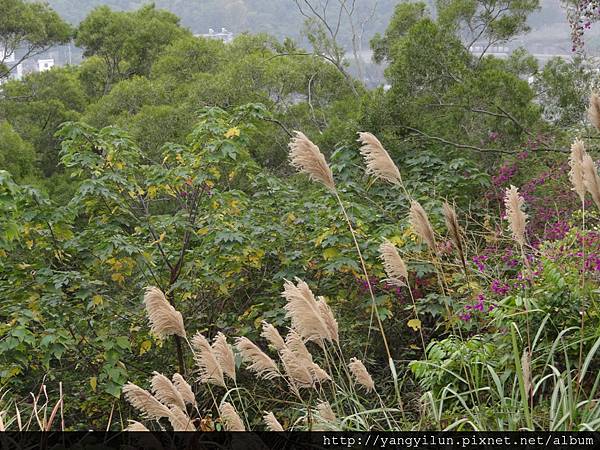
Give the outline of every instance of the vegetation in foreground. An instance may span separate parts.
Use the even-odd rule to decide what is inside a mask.
[[[600,180],[593,156],[600,119],[600,99],[592,95],[589,113],[592,129],[585,124],[585,101],[596,80],[584,60],[551,62],[542,70],[523,51],[504,61],[470,54],[452,3],[433,19],[422,4],[400,4],[385,35],[372,41],[378,61],[386,61],[390,89],[369,91],[321,54],[302,54],[292,41],[280,43],[266,36],[242,36],[229,46],[191,37],[174,16],[148,7],[127,14],[98,10],[76,32],[89,57],[82,66],[54,70],[4,84],[1,98],[0,185],[0,292],[4,298],[0,331],[1,427],[7,429],[312,429],[597,430],[600,424],[598,352],[600,333],[598,318]],[[518,4],[484,35],[499,42],[524,31],[528,5]],[[121,22],[140,30],[159,29],[153,41],[110,31]],[[311,178],[289,176],[288,162]]]

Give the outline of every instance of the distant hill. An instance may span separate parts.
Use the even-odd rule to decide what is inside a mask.
[[[169,10],[181,17],[181,23],[197,33],[207,33],[209,28],[218,29],[223,27],[237,34],[244,32],[265,32],[281,38],[288,36],[297,39],[301,36],[301,31],[304,18],[299,12],[294,0],[154,0],[157,7]],[[542,9],[530,17],[532,33],[522,39],[521,43],[527,46],[531,43],[540,46],[548,46],[569,48],[569,27],[560,0],[542,0]],[[129,10],[138,8],[149,1],[141,0],[48,0],[49,4],[67,20],[76,25],[80,21],[95,7],[103,4],[119,10]],[[366,24],[364,37],[368,40],[374,33],[384,31],[395,6],[399,0],[361,0],[356,2],[356,7],[359,17],[367,17],[376,3],[377,7],[371,20]],[[347,41],[350,35],[349,30],[343,28],[340,33],[343,41]]]
[[[206,33],[209,28],[218,29],[223,27],[236,33],[249,32],[265,32],[281,38],[288,36],[295,38],[300,37],[304,18],[299,12],[294,0],[154,0],[156,7],[166,9],[178,15],[182,23],[196,33]],[[140,0],[49,0],[48,3],[69,22],[77,25],[95,6],[106,5],[118,10],[130,10],[151,2]],[[356,12],[359,17],[369,17],[374,5],[377,5],[375,13],[365,27],[365,36],[370,37],[376,32],[384,31],[397,0],[361,0],[356,2]],[[350,35],[347,30],[341,30],[342,40]]]

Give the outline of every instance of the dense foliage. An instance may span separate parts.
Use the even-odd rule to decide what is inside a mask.
[[[128,13],[99,6],[82,21],[74,36],[87,57],[80,66],[54,69],[0,86],[0,296],[0,385],[3,392],[0,425],[19,428],[15,407],[34,415],[60,399],[68,429],[121,428],[140,416],[123,399],[123,388],[135,408],[136,385],[147,387],[154,370],[169,376],[178,371],[194,388],[195,400],[174,401],[178,411],[202,429],[233,428],[232,408],[246,427],[261,428],[263,410],[272,411],[286,428],[515,430],[520,429],[599,429],[598,382],[600,240],[594,178],[589,170],[583,202],[571,185],[568,148],[576,137],[584,138],[588,154],[595,157],[597,130],[588,123],[585,109],[597,76],[585,59],[552,61],[542,68],[522,49],[503,60],[469,52],[474,26],[483,27],[478,39],[501,44],[526,30],[526,16],[538,6],[534,1],[472,2],[439,2],[435,18],[423,3],[399,3],[386,31],[370,41],[377,61],[385,64],[389,88],[368,89],[347,73],[337,42],[313,24],[313,51],[268,35],[240,35],[230,44],[194,37],[174,15],[149,5]],[[281,363],[275,380],[259,380],[246,370],[248,341],[238,339],[232,368],[222,382],[206,374],[206,357],[216,348],[230,356],[224,336],[251,339]],[[297,138],[299,129],[322,149],[334,188],[293,175],[287,143]],[[328,320],[328,336],[304,335],[289,306],[302,283],[305,279]],[[364,171],[366,150],[356,140],[363,130],[377,135],[399,172],[392,184],[377,180],[378,170]],[[162,335],[142,301],[146,287],[155,285],[164,293],[154,298],[163,309],[180,312],[186,329]],[[303,387],[291,375],[289,356],[301,354],[331,375],[329,381],[313,366]],[[394,279],[379,252],[384,238],[408,265],[402,280]],[[375,381],[376,393],[348,382],[360,368],[346,364],[359,357]],[[288,336],[286,347],[278,348],[261,333],[264,320]],[[432,229],[429,239],[415,218],[415,202],[421,204]],[[528,213],[521,238],[515,231],[515,210]],[[182,428],[171,413],[155,417],[163,427]],[[512,185],[519,187],[518,208],[504,200]],[[38,397],[34,406],[22,401],[31,392]],[[599,103],[590,118],[600,126]],[[57,36],[45,36],[44,46],[57,42]],[[216,343],[207,347],[196,331]],[[58,429],[59,421],[36,425]]]

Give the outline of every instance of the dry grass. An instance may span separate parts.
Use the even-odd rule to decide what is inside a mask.
[[[405,286],[408,279],[408,270],[406,265],[400,256],[395,246],[389,241],[385,240],[380,246],[379,249],[380,257],[383,263],[385,271],[388,277],[387,281],[392,284],[399,286]]]
[[[310,178],[323,184],[332,191],[336,190],[332,172],[318,146],[311,142],[303,133],[296,131],[295,136],[289,144],[289,150],[290,162],[292,166],[301,172],[307,174]]]
[[[506,215],[513,238],[520,246],[525,246],[525,233],[528,216],[523,210],[524,205],[525,203],[523,198],[516,187],[511,185],[510,188],[507,188],[505,193],[504,202],[506,210]]]
[[[225,383],[223,369],[221,366],[213,349],[206,338],[200,333],[196,333],[191,342],[194,353],[194,359],[199,372],[201,382],[213,384],[218,386],[225,387]]]
[[[417,234],[427,245],[432,252],[436,252],[435,235],[427,214],[419,202],[412,199],[409,214],[409,221],[412,228]]]
[[[186,334],[182,316],[168,301],[162,291],[155,287],[148,287],[144,297],[144,302],[148,318],[151,326],[151,330],[155,335],[161,339],[171,335],[177,335],[185,338]]]
[[[219,408],[220,414],[225,426],[225,430],[235,432],[246,431],[246,429],[241,418],[236,410],[232,404],[228,402],[224,402]]]
[[[375,178],[384,180],[392,184],[403,186],[401,175],[399,170],[381,143],[373,134],[366,132],[360,132],[358,141],[362,144],[360,152],[364,158],[367,169],[366,173],[375,177]]]
[[[373,380],[371,376],[364,365],[360,360],[356,358],[352,358],[348,366],[350,371],[354,377],[355,382],[359,385],[363,387],[366,391],[368,393],[375,390],[375,385]]]

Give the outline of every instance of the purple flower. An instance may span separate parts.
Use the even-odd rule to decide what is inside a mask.
[[[473,257],[473,262],[477,267],[479,271],[483,272],[485,269],[485,261],[487,261],[488,257],[489,256],[482,255],[478,255]]]
[[[490,287],[490,290],[496,294],[503,296],[507,294],[510,290],[510,287],[505,283],[504,283],[497,279],[494,279]]]

